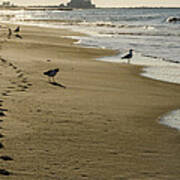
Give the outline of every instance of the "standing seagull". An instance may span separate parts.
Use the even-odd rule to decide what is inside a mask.
[[[21,39],[22,39],[22,36],[18,34],[20,31],[20,26],[17,26],[15,30],[14,31],[15,34],[16,32],[15,37]]]
[[[130,61],[133,56],[133,52],[132,54],[133,50],[131,49],[130,49],[128,54],[127,54],[120,58],[123,59],[127,59],[128,60],[128,64],[130,64]]]
[[[54,77],[57,73],[58,71],[59,73],[59,68],[57,68],[55,69],[44,72],[44,75],[47,75],[49,78],[50,83],[51,81],[51,77],[55,83]]]

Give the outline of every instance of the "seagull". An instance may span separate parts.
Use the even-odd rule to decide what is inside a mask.
[[[8,28],[8,35],[7,36],[8,39],[11,39],[11,36],[14,35],[16,38],[22,39],[23,37],[17,33],[20,32],[20,26],[17,27],[13,32],[11,28]],[[13,33],[14,32],[14,33]]]
[[[20,32],[20,26],[18,26],[14,31],[15,33]]]
[[[52,78],[55,83],[54,77],[57,73],[58,71],[59,73],[59,68],[58,68],[44,72],[44,75],[47,75],[49,78],[49,82],[50,80],[51,76]]]
[[[22,39],[22,36],[18,34],[20,31],[20,26],[16,26],[18,27],[14,30],[14,33],[18,33],[14,35],[16,36],[14,37],[21,39]]]
[[[128,61],[128,65],[130,62],[130,60],[133,56],[133,52],[132,54],[133,50],[131,49],[130,49],[128,54],[127,54],[120,58],[123,59],[127,59]]]

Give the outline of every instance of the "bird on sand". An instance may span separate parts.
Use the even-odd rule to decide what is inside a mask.
[[[13,32],[11,28],[8,28],[8,33],[7,38],[10,39],[11,39],[12,35],[13,35],[17,38],[22,39],[23,37],[17,33],[20,32],[20,26],[18,26]]]
[[[47,75],[49,78],[50,83],[51,81],[51,77],[55,83],[55,81],[54,78],[59,71],[59,68],[57,68],[55,69],[46,71],[45,73],[44,71],[44,75]]]
[[[20,26],[18,26],[14,31],[15,33],[20,32]]]
[[[14,31],[15,34],[16,32],[15,37],[21,39],[22,39],[22,36],[18,34],[20,31],[20,26],[17,26],[15,30]]]
[[[127,59],[128,60],[128,64],[129,64],[131,59],[132,59],[133,55],[132,51],[133,53],[133,50],[131,48],[128,53],[122,57],[120,58],[123,59]]]

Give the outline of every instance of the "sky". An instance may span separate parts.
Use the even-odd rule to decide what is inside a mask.
[[[142,6],[159,7],[161,6],[166,7],[180,7],[180,0],[93,0],[91,1],[99,7],[133,7]],[[11,2],[15,4],[16,5],[58,5],[62,3],[66,3],[65,4],[71,0],[8,0]],[[0,4],[1,3],[4,1],[8,1],[6,0],[0,0]]]

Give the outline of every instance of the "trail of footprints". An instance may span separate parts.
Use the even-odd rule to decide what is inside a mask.
[[[11,94],[11,93],[16,92],[24,92],[28,90],[28,88],[33,84],[29,83],[27,76],[26,78],[25,75],[23,71],[17,66],[11,62],[0,57],[0,65],[4,67],[6,67],[6,69],[12,72],[13,70],[15,74],[15,77],[10,79],[9,78],[10,84],[8,87],[3,87],[3,92],[1,92],[2,99],[0,99],[0,123],[2,123],[7,115],[8,109],[4,108],[3,105],[3,101],[4,103],[3,97],[12,95]],[[0,154],[0,161],[11,161],[14,159],[9,156],[7,155],[1,155],[1,152]],[[2,169],[0,166],[0,175],[7,176],[11,175],[12,173],[5,169]],[[6,137],[1,133],[2,126],[0,126],[0,150],[5,147],[4,146],[1,142],[1,139]],[[3,73],[0,74],[1,76]]]

